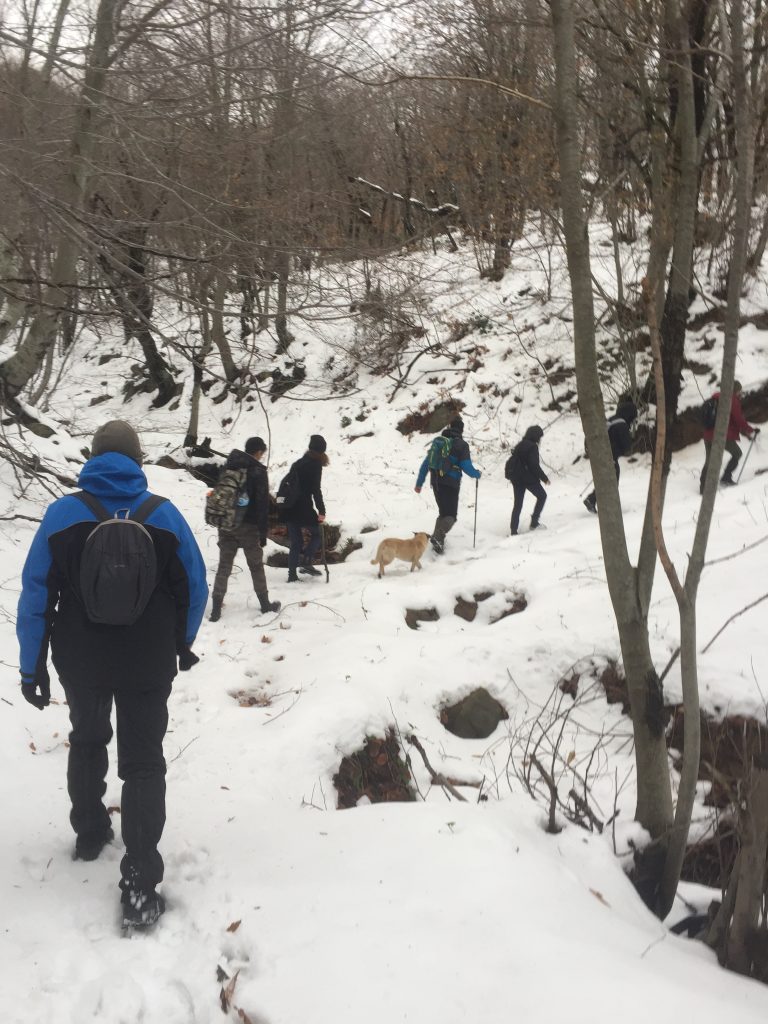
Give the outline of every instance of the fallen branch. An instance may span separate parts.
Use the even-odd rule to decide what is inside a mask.
[[[547,832],[551,834],[557,834],[563,830],[556,824],[556,811],[558,796],[557,787],[550,773],[546,770],[538,759],[534,753],[531,757],[531,763],[537,768],[549,791],[550,796],[549,817],[547,828]]]
[[[432,768],[425,751],[421,743],[413,734],[409,734],[406,738],[407,742],[416,747],[422,757],[425,766],[430,775],[433,784],[438,785],[445,789],[456,799],[462,802],[467,802],[466,798],[456,789],[454,784],[445,776],[437,772]]]

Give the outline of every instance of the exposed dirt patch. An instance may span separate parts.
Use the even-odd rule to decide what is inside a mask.
[[[626,679],[616,660],[610,659],[605,667],[598,674],[597,678],[605,690],[607,702],[611,704],[621,703],[622,708],[622,714],[630,715],[630,704]]]
[[[326,559],[329,565],[344,562],[351,552],[362,548],[362,542],[350,537],[339,546],[341,535],[341,528],[337,525],[325,523],[325,547]],[[287,527],[278,521],[276,515],[270,514],[268,536],[284,550],[273,552],[266,558],[266,564],[273,567],[287,568],[289,559]],[[322,553],[318,552],[314,564],[322,564]],[[305,540],[309,536],[305,530]]]
[[[455,416],[459,415],[464,407],[464,402],[457,399],[449,402],[443,402],[431,408],[426,404],[404,418],[397,426],[398,431],[405,435],[413,433],[437,434],[445,428]]]
[[[412,788],[409,770],[401,755],[394,729],[390,728],[385,737],[367,737],[363,748],[342,759],[338,771],[332,779],[338,794],[337,809],[354,808],[362,796],[366,796],[372,803],[385,802],[411,802],[415,800],[415,794]]]
[[[732,824],[727,820],[721,820],[714,834],[698,842],[688,845],[684,858],[681,875],[682,880],[694,882],[716,888],[720,888],[728,882],[738,850],[738,841]]]
[[[428,608],[426,609],[406,609],[405,617],[406,625],[411,629],[417,630],[421,621],[431,622],[439,620],[440,616],[435,608]]]
[[[237,702],[239,706],[244,708],[257,707],[268,707],[272,705],[272,699],[270,695],[266,693],[256,693],[251,691],[241,690],[230,692],[230,696]]]
[[[753,758],[756,754],[768,752],[768,729],[755,719],[738,716],[727,717],[719,721],[701,714],[701,749],[698,778],[711,784],[711,790],[705,801],[707,805],[723,809],[736,805],[740,798],[740,787],[749,774]],[[683,709],[681,705],[674,707],[671,725],[668,735],[668,747],[683,754],[684,748],[684,716]],[[679,756],[674,763],[679,770],[682,762]]]

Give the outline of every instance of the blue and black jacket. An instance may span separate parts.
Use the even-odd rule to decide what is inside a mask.
[[[450,467],[438,480],[436,472],[432,473],[432,484],[433,488],[439,485],[460,488],[462,472],[473,478],[480,478],[481,474],[472,463],[468,444],[456,429],[449,427],[442,432],[441,436],[452,438],[452,444],[449,456]],[[429,472],[429,451],[421,464],[417,478],[416,487],[422,487]]]
[[[150,688],[169,684],[176,674],[177,652],[194,641],[203,616],[208,593],[204,561],[194,537],[183,516],[168,500],[151,511],[144,525],[152,537],[157,559],[158,583],[142,616],[131,626],[96,625],[88,619],[79,595],[79,567],[84,544],[97,518],[75,495],[65,495],[50,505],[34,538],[23,570],[17,622],[22,682],[33,683],[47,678],[48,645],[60,680],[95,686]],[[77,481],[82,489],[95,496],[110,514],[135,511],[150,496],[145,475],[137,463],[121,453],[105,453],[87,461]]]

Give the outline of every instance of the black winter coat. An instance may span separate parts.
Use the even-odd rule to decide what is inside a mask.
[[[632,438],[629,425],[624,419],[617,416],[608,421],[608,434],[614,461],[618,461],[619,458],[625,456],[630,452],[632,445]]]
[[[267,470],[261,463],[243,451],[234,449],[226,460],[225,469],[247,469],[246,487],[249,502],[243,517],[243,522],[255,525],[259,528],[262,538],[266,539],[268,531],[269,501],[269,486]]]
[[[540,466],[539,446],[535,441],[525,438],[516,445],[505,466],[505,477],[515,485],[520,486],[527,486],[535,484],[540,481],[544,482],[548,479]]]
[[[322,471],[328,460],[326,454],[308,451],[292,465],[297,471],[300,483],[300,494],[294,505],[283,513],[283,518],[286,523],[292,523],[302,526],[312,526],[318,523],[317,513],[324,515],[326,511],[321,488]]]

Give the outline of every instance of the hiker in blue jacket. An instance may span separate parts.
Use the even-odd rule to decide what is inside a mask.
[[[48,646],[68,703],[71,726],[67,774],[76,859],[94,860],[113,837],[110,816],[104,804],[113,700],[116,708],[118,773],[123,782],[120,819],[125,852],[121,862],[121,887],[124,920],[132,924],[151,924],[165,908],[154,888],[163,878],[163,862],[157,848],[165,822],[165,767],[163,741],[168,722],[167,702],[177,667],[187,671],[199,660],[191,649],[202,619],[208,592],[203,558],[186,520],[170,502],[149,495],[139,439],[131,425],[113,420],[96,430],[91,455],[78,477],[84,498],[69,493],[50,504],[32,543],[23,571],[17,620],[22,696],[41,711],[50,702],[50,682],[47,668]],[[111,520],[138,515],[151,540],[156,562],[155,587],[147,586],[148,604],[129,626],[95,621],[86,595],[84,547],[100,518]],[[108,573],[106,562],[95,565],[99,572]]]
[[[450,446],[443,465],[436,468],[430,468],[430,452],[433,446],[438,445],[439,439],[434,439],[420,467],[415,488],[416,493],[420,493],[429,472],[431,485],[438,507],[438,514],[431,539],[431,546],[437,554],[443,554],[446,536],[456,522],[461,481],[463,472],[474,479],[481,478],[481,472],[472,464],[469,447],[463,437],[464,421],[457,415],[440,436],[450,439]]]

